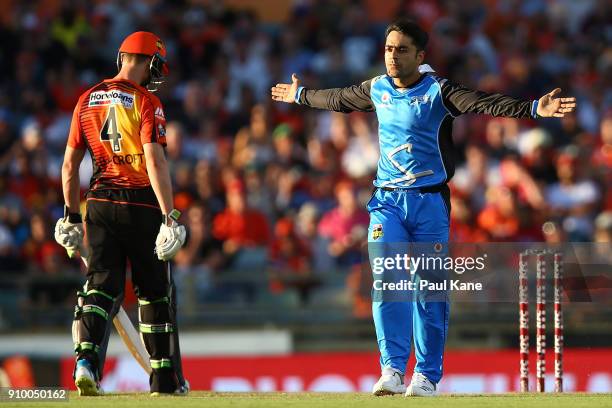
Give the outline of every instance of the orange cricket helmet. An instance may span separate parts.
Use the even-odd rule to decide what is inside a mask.
[[[131,34],[125,38],[120,47],[117,56],[117,66],[120,71],[121,67],[121,53],[139,54],[152,57],[150,64],[150,81],[146,85],[149,90],[155,91],[169,73],[169,71],[166,60],[166,47],[160,38],[151,32],[139,31]]]

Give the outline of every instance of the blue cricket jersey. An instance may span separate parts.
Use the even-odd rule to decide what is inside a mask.
[[[378,187],[401,188],[414,188],[441,185],[446,183],[452,178],[455,168],[453,157],[452,122],[456,116],[468,112],[510,117],[535,117],[537,101],[520,100],[501,94],[492,94],[468,89],[437,76],[427,65],[420,67],[421,77],[407,88],[398,88],[389,75],[382,75],[351,87],[320,90],[312,90],[300,87],[296,95],[296,102],[312,107],[342,112],[361,111],[375,111],[378,117],[380,154],[376,178],[374,185]]]

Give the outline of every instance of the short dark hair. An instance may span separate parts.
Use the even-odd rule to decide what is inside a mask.
[[[128,58],[133,61],[137,64],[139,64],[147,61],[147,60],[152,57],[142,54],[128,53],[124,52],[120,55],[125,55],[127,59]]]
[[[429,37],[426,31],[425,31],[415,22],[411,20],[407,19],[398,19],[391,23],[387,28],[385,34],[385,40],[391,31],[397,31],[411,38],[418,51],[424,50],[428,42]]]

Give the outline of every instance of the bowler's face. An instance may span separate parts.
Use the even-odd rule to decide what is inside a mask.
[[[411,38],[397,31],[391,31],[386,39],[385,48],[385,63],[388,75],[393,78],[406,78],[412,75],[422,62],[424,57],[424,51],[418,51]]]

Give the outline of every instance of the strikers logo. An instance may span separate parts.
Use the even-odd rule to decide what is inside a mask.
[[[426,94],[427,95],[419,96],[413,96],[410,100],[410,105],[427,104],[430,100],[430,96]]]
[[[372,227],[372,239],[375,240],[379,239],[379,238],[383,237],[384,233],[383,232],[383,228],[382,224],[374,224]]]

